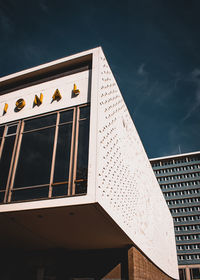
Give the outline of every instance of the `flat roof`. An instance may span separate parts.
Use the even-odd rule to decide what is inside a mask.
[[[200,151],[196,151],[196,152],[185,153],[172,155],[168,156],[154,158],[148,159],[151,161],[161,160],[173,158],[183,157],[193,155],[200,154]]]
[[[28,85],[36,83],[39,80],[49,79],[51,77],[62,73],[69,72],[73,71],[73,70],[78,68],[82,70],[87,66],[91,68],[92,59],[92,55],[102,47],[99,47],[85,51],[56,60],[31,68],[12,74],[0,78],[0,95],[10,92],[14,90],[23,88]]]

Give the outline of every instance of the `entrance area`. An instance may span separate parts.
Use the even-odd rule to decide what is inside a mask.
[[[134,247],[128,247],[130,248],[116,249],[109,249],[82,251],[52,250],[41,252],[11,252],[5,256],[2,267],[1,274],[1,280],[71,280],[77,280],[81,279],[83,280],[114,279],[145,280],[173,280],[161,271],[140,252]]]

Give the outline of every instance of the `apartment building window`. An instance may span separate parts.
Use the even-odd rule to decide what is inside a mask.
[[[195,279],[200,279],[200,268],[190,268],[190,276],[192,280]]]
[[[87,190],[87,172],[88,156],[89,134],[89,105],[83,105],[72,109],[62,110],[57,112],[22,120],[12,124],[6,124],[0,127],[0,170],[2,171],[0,175],[0,202],[2,203],[27,200],[65,196],[69,196],[77,194],[84,194]]]
[[[185,269],[179,269],[179,279],[182,280],[186,280],[186,273]]]

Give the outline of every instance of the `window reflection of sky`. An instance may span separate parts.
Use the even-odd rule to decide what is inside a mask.
[[[11,201],[26,200],[77,194],[82,194],[87,192],[88,147],[89,141],[89,106],[81,106],[81,109],[76,108],[26,120],[15,123],[8,126],[0,126],[0,141],[2,152],[0,156],[0,166],[1,170],[0,179],[0,201],[3,202],[6,188],[8,181],[11,194],[6,197],[6,202],[11,196]],[[10,165],[12,157],[17,161],[11,168],[12,172],[9,176]],[[8,135],[3,134],[4,128],[12,134]],[[22,128],[17,130],[17,125]],[[79,115],[80,120],[77,119]]]

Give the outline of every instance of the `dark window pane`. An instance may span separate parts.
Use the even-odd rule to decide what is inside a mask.
[[[62,123],[69,122],[73,120],[73,110],[70,110],[62,112],[60,114],[60,123]]]
[[[186,280],[186,278],[185,269],[179,269],[179,276],[180,280]]]
[[[0,137],[4,136],[3,135],[4,130],[4,126],[1,126],[0,129]]]
[[[200,278],[200,268],[192,268],[190,269],[191,273],[191,279],[198,279],[199,280]]]
[[[83,182],[79,182],[75,183],[75,194],[82,194],[87,192],[87,181],[81,181]]]
[[[50,175],[52,155],[54,139],[55,128],[49,128],[24,134],[22,140],[19,158],[15,177],[14,188],[32,186],[36,185],[49,184],[50,179]]]
[[[30,189],[14,190],[12,192],[12,201],[27,200],[43,198],[47,198],[48,196],[49,188],[47,185],[47,187],[29,188]]]
[[[85,118],[89,118],[90,114],[90,106],[84,106],[86,107],[81,107],[80,110],[80,119]]]
[[[69,171],[70,158],[71,142],[72,128],[72,124],[65,124],[67,125],[63,125],[59,126],[59,131],[57,144],[56,155],[55,165],[54,174],[54,182],[59,182],[68,181]]]
[[[84,120],[86,121],[80,121],[79,124],[79,129],[78,146],[77,165],[77,170],[76,179],[87,179],[88,161],[88,154],[89,136],[89,120]]]
[[[4,193],[4,191],[2,192],[0,192],[0,202],[1,204],[4,200],[5,191]]]
[[[24,131],[26,131],[40,128],[54,125],[56,124],[56,120],[57,114],[52,114],[47,116],[46,116],[25,121],[25,124]]]
[[[54,186],[53,185],[52,196],[54,197],[67,195],[68,193],[68,184],[62,184],[64,185]]]
[[[17,127],[17,125],[11,125],[13,126],[8,126],[7,134],[5,135],[8,135],[16,133]]]
[[[8,176],[13,150],[15,140],[15,136],[11,136],[6,138],[5,139],[5,140],[3,148],[2,155],[0,161],[0,189],[3,190],[6,188],[6,184],[7,182]]]

